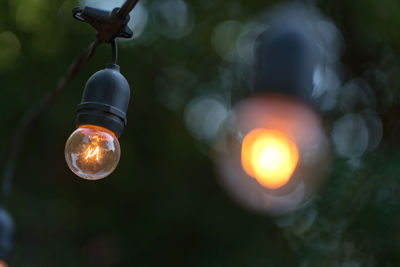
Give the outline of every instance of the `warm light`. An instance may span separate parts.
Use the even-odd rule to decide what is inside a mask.
[[[297,146],[286,136],[281,131],[262,129],[255,129],[246,135],[242,143],[241,158],[243,168],[248,175],[256,179],[259,183],[268,188],[275,189],[284,186],[290,179],[298,163],[299,156]]]
[[[113,132],[105,128],[92,125],[81,125],[78,129],[73,132],[67,141],[65,149],[65,156],[68,166],[75,174],[84,179],[95,180],[101,179],[107,176],[113,172],[117,166],[120,158],[120,148],[118,139]]]
[[[99,146],[95,146],[95,148],[89,147],[88,148],[86,151],[85,156],[86,154],[85,158],[86,160],[90,160],[95,159],[97,161],[99,161]]]

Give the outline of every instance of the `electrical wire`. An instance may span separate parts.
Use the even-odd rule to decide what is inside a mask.
[[[5,206],[10,192],[13,178],[19,154],[23,145],[28,130],[32,125],[35,122],[47,112],[49,108],[53,105],[62,92],[64,92],[71,80],[80,72],[87,61],[91,58],[99,44],[99,41],[94,41],[76,60],[70,67],[66,74],[59,82],[56,88],[51,92],[37,105],[28,110],[17,124],[13,138],[3,174],[2,187],[1,189],[0,204]]]
[[[112,62],[115,64],[117,64],[118,58],[118,49],[117,42],[115,39],[111,42],[112,52]]]

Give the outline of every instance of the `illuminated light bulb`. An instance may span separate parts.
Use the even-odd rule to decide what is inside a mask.
[[[268,188],[275,189],[283,186],[288,182],[296,168],[299,158],[297,147],[289,138],[279,131],[263,129],[255,129],[246,135],[242,143],[241,156],[242,167],[248,175],[256,179],[259,183]]]
[[[118,139],[121,135],[127,123],[127,113],[130,97],[130,88],[128,83],[124,76],[120,73],[120,69],[118,65],[110,63],[106,65],[106,68],[97,72],[91,76],[86,84],[78,110],[76,117],[76,124],[78,127],[71,135],[67,141],[65,148],[65,155],[66,161],[70,169],[77,175],[82,178],[90,180],[96,180],[104,178],[112,173],[118,164],[120,157],[120,147]]]
[[[65,151],[65,159],[70,169],[79,177],[90,180],[96,180],[104,178],[112,173],[117,166],[120,158],[120,147],[118,139],[113,132],[103,127],[92,125],[81,125],[73,132],[66,142]]]
[[[276,8],[264,25],[268,25],[268,29],[259,34],[255,39],[253,48],[254,60],[250,73],[242,79],[250,79],[249,95],[235,106],[221,131],[219,139],[214,146],[214,159],[218,165],[219,181],[228,194],[242,206],[251,211],[263,214],[282,215],[304,206],[322,183],[329,166],[330,153],[329,140],[326,136],[321,118],[314,101],[319,92],[316,84],[316,70],[324,64],[324,59],[329,49],[322,53],[318,46],[321,33],[306,25],[314,25],[313,20],[317,21],[323,18],[321,14],[313,13],[308,7],[295,4]]]
[[[219,181],[228,194],[246,209],[263,214],[279,215],[295,210],[308,200],[324,180],[324,175],[329,163],[329,143],[323,130],[320,117],[310,106],[295,98],[273,94],[257,94],[242,101],[236,106],[231,118],[220,138],[213,148],[213,157],[217,164],[219,173]]]

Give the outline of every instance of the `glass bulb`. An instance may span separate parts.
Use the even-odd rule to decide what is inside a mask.
[[[233,197],[239,204],[252,211],[263,214],[267,213],[276,215],[280,215],[295,210],[308,200],[323,181],[323,178],[329,164],[330,153],[328,140],[325,135],[319,115],[305,103],[295,98],[273,94],[260,94],[245,99],[236,106],[231,118],[227,122],[218,142],[214,146],[214,159],[218,165],[220,182],[229,195]]]
[[[65,150],[65,159],[70,169],[79,177],[90,180],[96,180],[104,178],[112,173],[117,166],[120,158],[120,147],[118,139],[113,132],[103,127],[92,125],[81,125],[71,134],[66,143]]]
[[[243,168],[248,175],[254,178],[265,187],[273,189],[278,188],[286,184],[292,175],[297,165],[299,158],[297,147],[289,138],[279,131],[263,129],[255,129],[245,136],[242,144],[241,159]]]

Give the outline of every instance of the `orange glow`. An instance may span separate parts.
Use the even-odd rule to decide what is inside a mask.
[[[99,161],[99,157],[100,151],[99,153],[99,148],[97,145],[96,148],[88,147],[88,148],[85,153],[86,154],[85,158],[86,160],[94,158],[98,161]]]
[[[290,179],[298,163],[299,157],[298,150],[296,144],[280,131],[264,129],[255,129],[246,135],[242,143],[241,158],[243,168],[248,175],[256,179],[259,183],[268,188],[275,189],[284,186]]]
[[[87,124],[88,125],[80,125],[79,128],[81,129],[82,133],[88,136],[93,139],[94,142],[107,141],[112,141],[112,140],[117,138],[114,133],[106,128],[99,126],[95,125],[91,125]],[[105,132],[106,134],[101,134]]]

